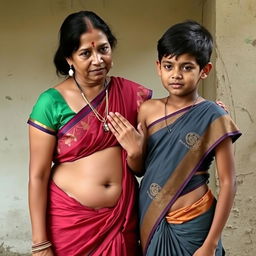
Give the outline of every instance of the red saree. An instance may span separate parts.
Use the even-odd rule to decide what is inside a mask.
[[[125,150],[122,154],[123,175],[122,176],[122,192],[119,200],[115,207],[96,210],[82,205],[74,199],[70,197],[52,182],[49,185],[49,202],[48,209],[49,235],[53,245],[53,249],[58,256],[100,255],[117,256],[139,255],[138,240],[138,234],[136,200],[136,179],[127,167]],[[102,123],[98,121],[88,106],[86,106],[69,121],[57,134],[58,142],[54,160],[55,164],[76,160],[112,146],[119,146],[111,132],[104,132],[102,128]],[[138,108],[141,103],[151,97],[151,91],[137,84],[122,78],[118,78],[112,77],[108,86],[109,94],[109,110],[113,112],[119,112],[134,125],[136,125],[137,113]],[[105,105],[105,93],[101,92],[91,103],[100,114],[104,115]]]

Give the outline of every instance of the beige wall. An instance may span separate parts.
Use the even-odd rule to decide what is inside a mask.
[[[252,256],[256,255],[256,214],[256,185],[256,138],[255,134],[256,128],[256,114],[255,107],[256,85],[256,4],[255,0],[245,0],[241,1],[227,0],[216,0],[216,32],[217,54],[216,64],[217,84],[217,97],[222,100],[228,105],[231,115],[242,131],[243,135],[236,144],[236,160],[238,188],[234,206],[223,238],[227,246],[228,252],[233,256]]]
[[[254,168],[255,140],[253,135],[255,118],[252,113],[253,92],[256,79],[254,73],[254,64],[251,57],[255,52],[255,34],[251,28],[255,27],[255,6],[251,0],[237,1],[225,0],[217,1],[215,23],[215,0],[185,0],[181,1],[171,0],[131,0],[127,1],[121,0],[12,0],[1,1],[0,16],[0,29],[1,33],[0,48],[1,63],[0,76],[0,115],[1,119],[0,156],[1,165],[0,170],[0,255],[12,255],[6,252],[1,254],[4,248],[10,247],[10,251],[24,253],[29,252],[30,242],[30,229],[27,200],[28,158],[27,127],[26,120],[39,93],[58,82],[52,62],[52,58],[57,44],[57,35],[60,24],[69,13],[83,9],[94,10],[109,23],[118,39],[118,46],[114,53],[114,67],[110,74],[122,76],[141,83],[153,89],[155,97],[163,96],[164,92],[155,71],[156,43],[162,33],[173,23],[187,19],[194,19],[205,24],[215,34],[218,45],[217,74],[218,84],[217,91],[214,86],[215,75],[211,76],[213,83],[209,83],[202,89],[204,94],[215,99],[215,94],[228,105],[232,114],[245,134],[236,147],[236,156],[238,169],[239,189],[236,203],[232,215],[229,226],[226,230],[224,236],[230,255],[256,255],[250,239],[255,239],[255,208],[249,208],[249,202],[255,205],[255,196],[252,185],[255,179]],[[250,247],[250,253],[243,254],[243,250],[236,241],[243,241],[242,245]],[[236,18],[242,14],[242,20]],[[232,92],[232,98],[226,93]],[[250,26],[250,21],[254,26]]]

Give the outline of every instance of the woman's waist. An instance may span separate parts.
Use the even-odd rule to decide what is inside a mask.
[[[122,165],[121,152],[119,148],[113,148],[101,151],[86,157],[73,162],[59,164],[53,167],[52,178],[56,185],[68,195],[74,198],[82,204],[92,208],[111,207],[115,205],[120,195],[122,188]]]

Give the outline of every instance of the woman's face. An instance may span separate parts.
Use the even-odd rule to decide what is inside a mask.
[[[94,28],[81,35],[80,40],[80,45],[77,51],[74,52],[71,57],[67,59],[69,65],[74,65],[76,79],[82,82],[92,84],[101,83],[105,80],[106,76],[110,69],[112,64],[112,52],[111,47],[105,34],[100,30]]]

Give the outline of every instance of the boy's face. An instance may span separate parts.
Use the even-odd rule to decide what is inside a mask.
[[[162,82],[164,86],[170,94],[178,96],[184,96],[193,95],[197,93],[198,85],[199,81],[206,78],[212,67],[211,63],[208,63],[201,71],[199,66],[197,63],[195,57],[188,54],[181,54],[183,55],[170,57],[171,56],[163,57],[160,63],[158,60],[157,63],[158,73],[161,78]]]

